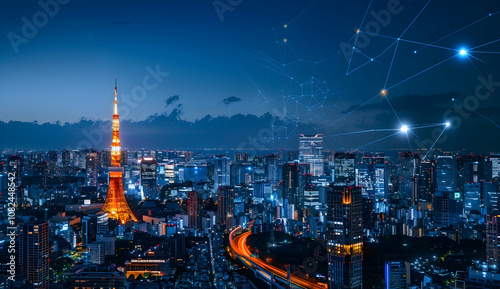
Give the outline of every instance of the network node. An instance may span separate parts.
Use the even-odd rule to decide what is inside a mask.
[[[371,57],[371,61],[374,61],[373,57],[372,59]]]
[[[460,56],[464,56],[468,55],[468,51],[465,49],[460,49],[459,54]]]
[[[400,129],[401,131],[406,133],[409,129],[407,125],[402,125],[402,127]]]
[[[446,122],[445,124],[447,128],[448,127],[451,125],[450,122]]]
[[[356,33],[360,33],[360,31],[361,30],[357,29]]]
[[[284,28],[287,28],[287,24],[284,24]]]
[[[283,41],[286,43],[287,41],[287,39],[285,37]]]
[[[382,89],[381,93],[383,96],[387,95],[387,90],[383,89]]]
[[[450,99],[453,101],[455,101],[455,98]]]
[[[418,51],[414,50],[414,54],[418,53],[416,52]]]

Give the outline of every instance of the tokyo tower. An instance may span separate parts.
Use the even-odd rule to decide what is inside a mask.
[[[117,104],[117,90],[116,77],[115,80],[115,90],[114,111],[112,123],[112,129],[111,160],[111,167],[109,167],[109,182],[108,191],[105,203],[102,209],[102,212],[108,212],[108,218],[119,220],[122,224],[130,220],[137,221],[137,219],[132,212],[125,198],[124,194],[122,178],[123,170],[121,166],[121,152],[119,134],[119,118]]]

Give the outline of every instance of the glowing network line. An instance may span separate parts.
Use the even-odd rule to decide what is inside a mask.
[[[459,32],[472,26],[500,12],[500,11],[496,11],[498,12],[490,13],[486,16],[479,19],[455,31],[444,36],[430,43],[431,44],[437,43],[438,42],[446,38]],[[427,45],[416,50],[417,51],[423,50],[423,49],[427,48]]]
[[[490,54],[500,54],[500,52],[492,51],[482,51],[477,49],[499,42],[500,38],[468,49],[466,48],[447,47],[436,43],[484,20],[500,12],[491,13],[487,16],[481,18],[430,43],[403,38],[406,33],[415,23],[432,1],[429,0],[406,27],[399,37],[372,33],[358,29],[354,35],[336,52],[318,60],[311,60],[300,58],[287,39],[286,35],[280,39],[275,28],[273,30],[281,61],[276,60],[262,53],[267,64],[265,68],[288,79],[288,89],[282,89],[283,103],[283,115],[287,117],[287,123],[283,123],[284,130],[277,135],[279,139],[284,132],[286,140],[300,124],[300,113],[301,107],[306,108],[310,120],[314,119],[325,120],[319,115],[311,112],[318,108],[322,108],[328,97],[329,90],[324,80],[325,89],[320,88],[321,81],[314,81],[314,74],[319,64],[341,53],[349,44],[353,43],[348,62],[346,75],[350,74],[372,62],[376,61],[394,47],[394,51],[389,66],[382,91],[327,125],[317,129],[326,129],[344,119],[378,97],[383,96],[401,125],[400,129],[375,129],[332,135],[330,137],[337,136],[396,130],[395,134],[405,132],[410,149],[413,153],[408,131],[412,133],[415,137],[421,140],[412,130],[443,125],[443,124],[432,124],[410,127],[402,123],[396,110],[392,105],[387,95],[388,91],[405,83],[424,73],[441,65],[456,57],[466,58],[481,75],[482,73],[472,60],[476,60],[486,64],[485,62],[474,55],[479,53]],[[392,70],[396,63],[396,55],[401,47],[401,42],[423,46],[414,50],[414,54],[425,48],[434,48],[452,52],[451,56],[405,78],[397,83],[389,85]],[[373,57],[368,53],[359,50],[356,46],[360,33],[372,36],[394,40],[380,53]],[[296,79],[287,71],[289,66],[299,63],[308,63],[313,65],[313,75],[310,82]],[[355,53],[368,60],[356,67],[352,67],[352,62]],[[283,25],[284,29],[312,6],[314,0],[290,21]],[[429,148],[426,157],[449,126],[449,123],[444,123],[445,127],[435,142],[430,146],[424,143]],[[365,21],[372,2],[371,0],[361,20],[360,28]],[[490,121],[500,128],[495,122],[468,107],[467,108]],[[391,136],[387,136],[381,139],[371,142],[357,149],[379,141]],[[294,121],[292,129],[289,133],[287,125]],[[257,85],[251,80],[253,85],[260,91],[256,96],[255,101],[261,92]],[[270,100],[262,95],[266,104]],[[297,58],[288,62],[286,58]],[[294,106],[296,111],[292,111]]]
[[[473,112],[478,115],[487,120],[493,124],[497,127],[500,128],[500,126],[495,122],[491,119],[484,115],[480,113],[468,106],[463,103],[462,103],[458,101],[454,98],[452,98],[452,101],[457,103],[463,106],[472,112]]]

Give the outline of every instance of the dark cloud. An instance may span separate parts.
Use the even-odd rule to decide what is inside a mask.
[[[234,96],[230,96],[230,97],[223,99],[223,103],[227,106],[227,105],[241,101],[241,98]]]
[[[174,95],[170,97],[166,100],[165,101],[166,105],[165,108],[166,108],[170,105],[176,102],[180,99],[179,95]]]

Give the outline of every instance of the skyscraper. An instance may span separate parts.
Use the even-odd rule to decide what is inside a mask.
[[[334,161],[334,168],[333,181],[336,186],[351,186],[355,185],[355,154],[351,153],[336,153]]]
[[[52,151],[54,150],[50,151],[49,150],[48,159],[48,165],[49,175],[51,176],[55,175],[57,159],[58,157],[57,151]]]
[[[213,182],[214,192],[217,192],[219,186],[225,186],[230,185],[230,159],[224,156],[218,156],[215,158],[207,160],[207,179],[209,182]]]
[[[19,264],[23,272],[25,272],[28,279],[33,284],[34,288],[49,288],[49,221],[34,221],[36,222],[25,223],[20,226],[19,239]]]
[[[307,135],[301,134],[299,138],[299,163],[306,163],[310,164],[310,171],[313,176],[319,176],[323,175],[324,171],[324,161],[322,152],[323,148],[323,134]]]
[[[457,179],[456,160],[451,156],[439,156],[437,159],[437,190],[445,192],[453,192],[457,190]]]
[[[191,227],[196,228],[200,225],[201,219],[200,220],[201,214],[200,216],[201,204],[200,206],[201,198],[200,193],[196,191],[192,191],[187,193],[187,206],[188,222],[188,226]]]
[[[328,188],[327,205],[327,236],[328,258],[328,289],[353,288],[362,289],[362,254],[363,252],[362,201],[361,187],[343,186],[331,186]]]
[[[62,168],[61,173],[62,175],[66,175],[69,174],[71,163],[70,165],[71,159],[71,152],[68,150],[63,150],[61,154],[61,164]]]
[[[34,167],[34,185],[41,189],[45,189],[47,184],[47,177],[48,171],[47,162],[45,161],[40,161],[42,162],[37,162],[35,166]]]
[[[144,157],[141,162],[141,169],[140,173],[141,179],[141,184],[145,198],[152,200],[157,200],[159,197],[159,190],[157,187],[156,181],[157,165],[156,160],[152,157]]]
[[[113,131],[113,135],[111,147],[111,167],[109,167],[109,181],[108,192],[105,203],[102,209],[102,213],[107,211],[109,218],[116,219],[124,223],[127,221],[132,220],[137,222],[137,219],[132,212],[125,198],[124,194],[122,178],[123,170],[121,166],[121,151],[119,135],[119,119],[117,101],[117,96],[116,77],[115,80],[115,93],[114,110],[112,126]]]
[[[85,185],[88,186],[97,186],[97,181],[98,157],[96,152],[91,152],[93,153],[87,153],[85,161],[85,169],[86,167],[85,176]]]
[[[481,183],[466,183],[464,186],[464,213],[465,217],[470,215],[472,211],[475,211],[480,212],[481,208]]]
[[[500,244],[500,215],[486,215],[486,254],[488,266],[496,270],[499,264],[500,258],[499,260]]]
[[[229,186],[219,186],[217,194],[217,225],[226,225],[226,228],[230,228],[233,226],[234,214],[234,188]]]

